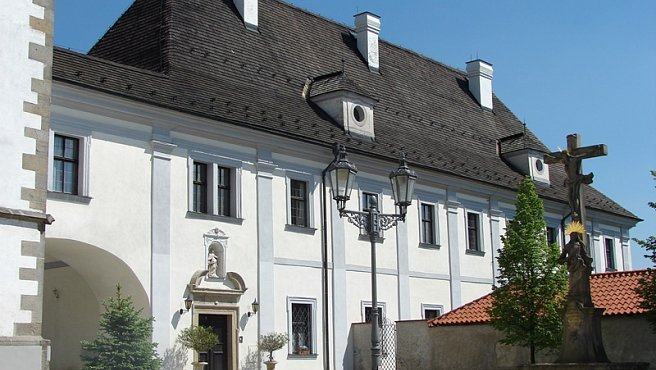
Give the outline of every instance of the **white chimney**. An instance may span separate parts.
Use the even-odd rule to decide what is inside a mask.
[[[379,59],[378,36],[380,29],[380,17],[370,12],[364,12],[355,15],[355,29],[358,49],[368,64],[369,69],[372,71],[379,71]]]
[[[469,89],[482,107],[490,109],[493,109],[492,92],[492,83],[493,71],[492,64],[486,62],[480,59],[469,61],[466,65],[466,70],[469,82]]]
[[[242,17],[245,27],[250,30],[254,31],[258,30],[258,0],[233,0],[235,6],[239,12]]]

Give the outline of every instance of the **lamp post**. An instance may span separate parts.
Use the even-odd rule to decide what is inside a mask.
[[[374,197],[368,198],[368,212],[345,210],[346,203],[349,199],[357,170],[355,166],[348,160],[346,150],[343,145],[337,145],[335,152],[335,159],[329,166],[327,170],[329,177],[332,193],[341,217],[347,217],[348,221],[361,229],[365,229],[371,245],[371,269],[372,303],[371,319],[372,369],[378,370],[381,352],[378,319],[379,315],[378,310],[375,243],[381,232],[394,226],[400,221],[404,221],[408,206],[412,203],[412,198],[417,177],[414,171],[409,169],[404,154],[401,159],[399,168],[391,172],[389,176],[395,203],[399,210],[399,214],[383,214],[378,211],[378,204]]]

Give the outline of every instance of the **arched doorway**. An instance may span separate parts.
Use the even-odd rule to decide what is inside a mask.
[[[96,337],[100,315],[104,310],[101,302],[115,294],[116,285],[120,284],[124,295],[132,297],[135,307],[143,309],[144,316],[150,316],[150,309],[148,296],[143,286],[129,266],[119,258],[99,247],[71,239],[46,238],[44,273],[43,316],[43,337],[51,340],[51,370],[81,368],[82,364],[80,358],[81,349],[80,340],[91,340]]]

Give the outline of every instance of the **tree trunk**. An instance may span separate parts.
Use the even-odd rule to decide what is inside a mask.
[[[535,346],[532,342],[530,345],[530,362],[531,364],[535,364]]]

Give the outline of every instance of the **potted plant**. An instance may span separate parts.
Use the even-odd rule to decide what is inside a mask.
[[[218,335],[213,332],[212,328],[201,326],[195,326],[193,327],[185,328],[180,333],[177,339],[183,348],[188,349],[192,349],[198,353],[208,351],[218,343],[219,341]],[[203,370],[208,363],[205,362],[196,361],[192,363],[194,370]]]
[[[267,367],[267,370],[274,370],[277,363],[273,358],[273,352],[282,348],[288,343],[288,335],[281,333],[270,333],[265,335],[261,335],[258,343],[258,347],[260,351],[269,353],[267,361],[264,361]]]

